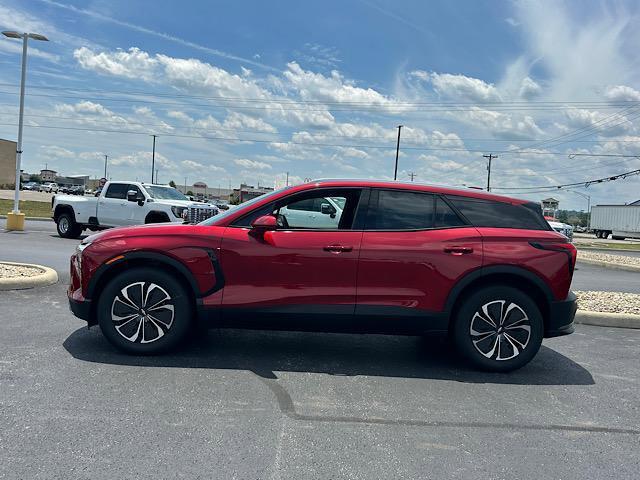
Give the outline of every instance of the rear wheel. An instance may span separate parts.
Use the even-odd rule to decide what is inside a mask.
[[[60,237],[67,238],[72,238],[77,239],[81,235],[82,231],[82,227],[76,223],[74,219],[71,214],[67,213],[62,213],[58,218],[56,224],[58,233]]]
[[[484,370],[503,372],[514,370],[523,366],[533,358],[540,348],[543,335],[543,320],[537,305],[529,296],[519,290],[504,286],[492,286],[480,289],[466,298],[457,313],[453,327],[453,339],[459,352],[475,366]]]
[[[192,323],[192,308],[190,299],[181,283],[169,274],[159,270],[148,268],[137,268],[120,274],[110,281],[102,292],[98,304],[98,322],[103,333],[114,346],[128,353],[142,355],[150,355],[166,352],[178,346],[186,337]]]

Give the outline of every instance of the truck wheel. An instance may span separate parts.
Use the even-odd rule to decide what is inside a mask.
[[[192,305],[187,293],[179,281],[169,274],[158,269],[148,268],[136,268],[124,272],[112,279],[102,291],[98,301],[97,310],[98,322],[104,335],[115,347],[130,354],[143,355],[159,354],[173,349],[186,338],[192,323]]]
[[[505,286],[490,286],[478,290],[466,298],[457,312],[452,329],[453,340],[458,350],[471,364],[480,369],[497,372],[505,372],[517,369],[525,365],[533,358],[540,348],[543,336],[543,320],[537,305],[529,296],[517,289]]]
[[[82,232],[82,227],[76,223],[72,216],[67,213],[62,213],[58,218],[56,224],[58,233],[60,237],[65,238],[69,238],[78,239]]]

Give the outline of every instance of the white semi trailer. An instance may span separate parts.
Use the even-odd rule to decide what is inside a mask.
[[[640,238],[640,205],[597,205],[592,208],[590,225],[597,238],[606,238],[611,234],[613,239],[636,238]]]

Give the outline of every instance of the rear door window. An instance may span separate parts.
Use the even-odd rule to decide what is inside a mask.
[[[464,217],[477,227],[512,228],[534,230],[549,230],[550,228],[541,213],[540,208],[536,208],[535,204],[528,204],[524,205],[511,203],[457,196],[447,196],[448,200],[460,211]]]
[[[394,190],[377,190],[372,192],[372,208],[370,208],[366,227],[367,230],[411,230],[428,229],[434,227],[434,194]]]

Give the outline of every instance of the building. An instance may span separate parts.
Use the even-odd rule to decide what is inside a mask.
[[[239,188],[234,188],[229,198],[230,203],[235,204],[239,204],[247,201],[257,197],[266,193],[272,192],[274,189],[270,187],[266,187],[262,186],[256,187],[249,185],[245,184],[241,184]]]
[[[42,182],[56,182],[58,176],[56,171],[48,169],[42,169],[40,172],[40,177]]]
[[[9,140],[0,139],[0,187],[12,187],[15,185],[16,165],[16,159],[17,143]]]
[[[541,204],[544,216],[555,217],[559,206],[559,200],[550,197],[541,201]]]

